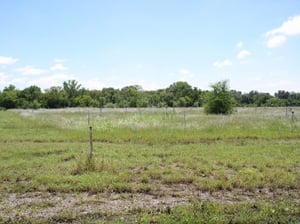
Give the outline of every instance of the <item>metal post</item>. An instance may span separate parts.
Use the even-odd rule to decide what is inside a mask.
[[[92,126],[90,126],[89,129],[89,134],[90,148],[89,158],[91,159],[93,155],[93,133]]]
[[[100,106],[99,109],[99,117],[101,117],[102,113],[102,106]]]
[[[184,128],[186,128],[186,111],[184,109]]]
[[[291,130],[293,133],[294,129],[294,111],[292,111],[291,122]]]
[[[166,106],[165,109],[165,118],[167,118],[168,114],[168,106]]]

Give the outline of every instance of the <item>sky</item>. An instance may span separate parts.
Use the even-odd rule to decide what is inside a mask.
[[[210,85],[218,81],[229,80],[230,88],[245,93],[254,90],[273,94],[279,90],[300,92],[300,0],[129,0],[25,0],[0,0],[0,90],[11,84],[20,90],[35,84],[44,90],[53,86],[61,86],[64,81],[76,79],[86,89],[100,89],[108,87],[120,88],[131,85],[139,85],[145,90],[154,90],[167,87],[176,81],[186,81],[192,86],[204,90],[210,89]]]

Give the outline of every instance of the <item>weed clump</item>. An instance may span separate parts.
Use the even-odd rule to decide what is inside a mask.
[[[82,174],[86,172],[93,172],[97,171],[97,167],[95,162],[95,158],[92,157],[92,158],[88,156],[84,159],[85,158],[81,158],[77,159],[76,168],[72,173],[74,175],[78,175]]]
[[[115,165],[116,164],[112,161],[107,161],[103,158],[99,158],[87,156],[85,157],[82,156],[76,159],[76,167],[72,172],[71,174],[74,175],[81,175],[85,173],[94,172],[103,172],[105,171],[114,172],[112,173],[116,172],[117,168]]]

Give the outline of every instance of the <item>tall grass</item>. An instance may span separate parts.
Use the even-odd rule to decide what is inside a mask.
[[[58,110],[44,110],[31,112],[25,111],[19,111],[20,114],[26,114],[27,118],[19,117],[9,122],[11,127],[16,127],[10,130],[20,132],[14,135],[10,132],[0,138],[7,140],[18,135],[18,139],[22,140],[59,141],[83,141],[88,126],[88,114],[90,114],[90,125],[92,125],[95,133],[94,137],[96,141],[118,142],[132,142],[153,144],[176,143],[196,143],[206,139],[245,138],[266,138],[270,139],[283,138],[300,138],[300,120],[299,116],[300,112],[299,108],[294,108],[295,116],[293,123],[289,114],[286,115],[286,108],[250,108],[246,109],[240,108],[236,114],[228,116],[220,115],[205,115],[201,109],[169,109],[166,114],[165,109],[149,110],[117,110],[103,110],[101,114],[97,109],[81,109],[70,112]],[[184,122],[184,112],[187,116]],[[34,129],[30,126],[36,125]],[[20,128],[17,124],[21,124]]]

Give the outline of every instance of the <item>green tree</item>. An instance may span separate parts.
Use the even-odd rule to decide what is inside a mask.
[[[84,94],[85,95],[81,95],[75,98],[75,102],[76,106],[83,107],[94,107],[98,106],[98,102],[91,97],[90,95]]]
[[[9,86],[4,88],[3,92],[1,93],[0,100],[0,107],[7,108],[5,109],[17,108],[18,106],[18,96],[17,96],[19,91],[13,85],[9,85]]]
[[[228,81],[221,81],[211,85],[212,90],[208,95],[207,101],[204,108],[206,113],[211,114],[229,114],[233,112],[234,107],[235,103],[234,100],[231,95],[228,85]]]
[[[59,86],[55,86],[48,89],[46,89],[44,95],[44,106],[47,108],[62,108],[67,106],[68,105],[68,101],[66,92]]]
[[[132,86],[127,86],[121,89],[120,96],[121,94],[121,100],[119,104],[120,107],[137,107],[137,103],[139,96],[140,92],[142,89],[140,86],[136,85]]]
[[[68,106],[76,106],[75,103],[75,98],[79,95],[79,91],[81,87],[81,84],[77,84],[79,83],[75,80],[68,80],[67,82],[63,82],[63,88],[67,95],[69,102],[68,101]]]
[[[110,104],[115,104],[117,103],[119,99],[117,98],[119,98],[118,93],[120,91],[113,89],[115,88],[110,87],[108,88],[103,88],[100,95],[99,100],[100,106],[102,106],[102,107],[109,103]]]
[[[282,107],[287,105],[287,101],[286,99],[282,99],[275,97],[271,97],[273,98],[268,99],[265,104],[265,106],[272,107]]]
[[[37,109],[41,107],[41,103],[42,95],[43,95],[41,89],[37,86],[33,86],[35,85],[28,87],[20,91],[19,91],[18,95],[19,107],[26,108],[32,108]]]
[[[147,91],[145,92],[147,96],[148,102],[148,106],[152,107],[154,106],[158,106],[160,102],[160,99],[159,90],[155,90],[157,91]]]
[[[242,105],[242,95],[241,91],[231,90],[230,93],[231,91],[231,96],[233,97],[239,107],[240,106]]]
[[[139,91],[138,94],[138,98],[136,104],[136,106],[140,108],[143,107],[148,107],[149,105],[150,98],[150,94],[146,94],[148,93],[145,91]]]
[[[157,106],[159,107],[163,107],[168,106],[168,96],[165,89],[160,89],[158,90],[157,91],[158,99]]]
[[[258,93],[256,97],[255,98],[255,102],[254,102],[258,107],[265,106],[266,102],[273,97],[268,93]]]
[[[170,85],[166,90],[166,97],[167,105],[170,106],[181,106],[179,107],[192,106],[193,104],[193,99],[195,98],[193,89],[187,82],[179,81]]]
[[[276,94],[275,92],[275,97],[276,97],[280,99],[289,99],[290,95],[291,94],[287,91],[283,90],[278,90]]]

